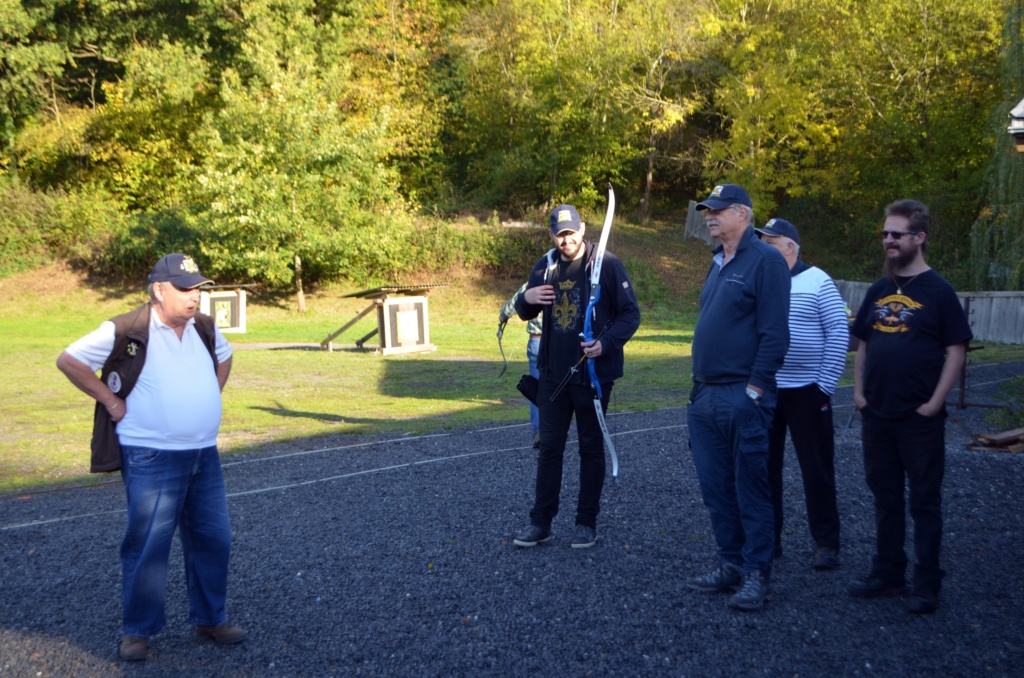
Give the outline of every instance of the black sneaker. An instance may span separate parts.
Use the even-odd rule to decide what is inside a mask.
[[[513,541],[514,545],[521,547],[532,547],[550,540],[553,538],[553,534],[549,528],[543,528],[533,525],[531,525],[515,535]]]
[[[576,549],[593,547],[597,540],[597,535],[596,528],[583,525],[576,525],[570,544],[571,547]]]
[[[742,585],[736,594],[730,598],[728,605],[734,609],[749,611],[760,609],[768,598],[771,591],[767,574],[755,570],[744,575]]]
[[[535,433],[533,438],[532,445],[534,449],[539,449],[540,445],[540,436],[539,432]]]
[[[812,568],[816,570],[833,570],[839,567],[840,563],[838,556],[838,550],[826,547],[817,547],[811,563]]]
[[[908,604],[908,612],[914,614],[931,614],[935,612],[938,606],[938,597],[937,593],[930,591],[919,591],[915,590],[911,595]]]
[[[689,589],[705,592],[716,592],[726,590],[731,590],[738,586],[742,580],[740,567],[731,563],[724,563],[717,569],[706,575],[687,579],[686,585]]]
[[[897,580],[884,580],[872,574],[867,577],[851,581],[847,586],[848,593],[851,597],[871,599],[873,598],[903,595],[906,590],[905,583]]]

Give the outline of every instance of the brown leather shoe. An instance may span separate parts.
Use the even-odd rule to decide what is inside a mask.
[[[147,659],[148,655],[148,638],[130,635],[124,635],[120,645],[119,655],[121,660],[128,661],[142,661]]]
[[[198,625],[195,627],[197,636],[206,639],[211,639],[218,644],[229,645],[234,645],[243,642],[247,636],[247,632],[241,628],[228,621],[215,626],[206,626]]]

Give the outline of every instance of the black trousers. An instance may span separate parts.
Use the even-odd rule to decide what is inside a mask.
[[[563,459],[570,424],[575,415],[579,447],[579,490],[575,520],[576,524],[596,527],[605,476],[605,460],[603,438],[595,409],[592,390],[589,385],[567,385],[552,402],[551,396],[557,387],[556,383],[544,381],[539,384],[537,403],[540,421],[540,438],[537,465],[535,502],[530,514],[531,524],[548,529],[558,512],[563,469]],[[602,410],[606,410],[612,384],[602,384]]]
[[[815,546],[839,550],[840,545],[840,521],[837,508],[834,457],[835,453],[833,415],[830,397],[814,383],[803,387],[778,390],[778,400],[769,436],[769,484],[774,508],[775,546],[780,547],[783,524],[783,474],[786,433],[788,428],[802,475],[808,523]]]
[[[914,589],[935,593],[939,591],[944,573],[939,564],[943,524],[941,488],[944,476],[945,456],[945,416],[925,417],[916,413],[900,419],[882,419],[862,409],[862,441],[867,485],[874,496],[876,520],[876,552],[871,573],[890,582],[904,582],[908,560],[904,548],[906,533],[906,488],[909,488],[909,511],[914,523],[913,531],[916,560],[914,571]]]

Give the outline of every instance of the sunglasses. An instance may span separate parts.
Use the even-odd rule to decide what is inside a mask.
[[[892,236],[891,237],[896,240],[900,240],[904,236],[911,235],[916,235],[922,232],[920,231],[915,231],[903,232],[883,230],[882,229],[881,234],[882,239]]]

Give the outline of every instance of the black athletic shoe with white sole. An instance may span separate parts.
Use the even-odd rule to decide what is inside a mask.
[[[530,525],[516,534],[513,540],[514,546],[525,547],[532,547],[550,540],[553,538],[553,534],[549,528],[542,528],[534,525]]]
[[[588,548],[594,546],[597,540],[597,535],[596,528],[583,525],[576,525],[570,544],[573,549]]]

